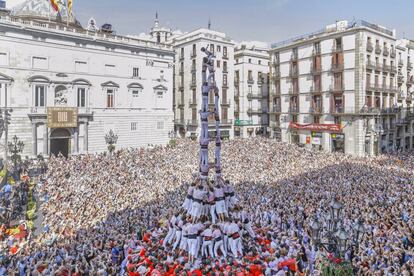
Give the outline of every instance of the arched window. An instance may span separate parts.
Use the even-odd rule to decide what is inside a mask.
[[[161,41],[161,37],[160,33],[157,33],[157,42],[160,43]]]

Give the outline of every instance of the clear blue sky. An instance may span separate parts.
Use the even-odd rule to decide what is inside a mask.
[[[361,19],[397,30],[397,37],[414,38],[414,0],[341,0],[220,0],[90,0],[73,0],[75,13],[84,26],[91,15],[95,18],[100,25],[106,22],[111,23],[119,34],[135,34],[148,31],[152,25],[155,12],[158,11],[161,24],[185,31],[207,26],[208,18],[211,17],[212,28],[225,32],[236,41],[249,40],[258,40],[268,42],[275,42],[299,35],[317,30],[326,25],[342,19],[350,20],[354,19]],[[23,0],[10,0],[8,2],[19,2]]]

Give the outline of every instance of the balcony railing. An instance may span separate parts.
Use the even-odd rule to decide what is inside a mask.
[[[195,58],[197,55],[197,51],[192,51],[191,54],[191,58]]]
[[[388,56],[389,55],[389,51],[388,47],[384,47],[383,52],[383,56]]]
[[[179,59],[179,61],[183,61],[184,59],[184,55],[182,54],[180,54]]]
[[[196,71],[196,66],[193,66],[192,64],[191,71],[192,73]]]
[[[190,88],[192,89],[196,87],[197,85],[196,81],[191,81],[190,84]]]
[[[336,107],[331,107],[330,109],[330,113],[335,114],[341,114],[345,113],[345,111],[344,107],[340,106],[334,106]]]
[[[322,90],[320,85],[318,86],[311,86],[310,88],[310,92],[313,93],[321,93]]]
[[[189,105],[190,107],[197,106],[197,100],[195,99],[190,99],[189,101]]]
[[[262,109],[261,108],[255,109],[249,108],[247,111],[248,114],[260,114],[262,113]]]
[[[228,54],[223,54],[222,59],[227,60],[229,59]]]
[[[223,67],[223,73],[228,73],[228,68],[227,67]]]
[[[321,49],[319,48],[314,48],[312,51],[312,56],[317,56],[321,54]]]
[[[235,86],[239,86],[240,80],[238,78],[234,78],[234,84]]]
[[[199,122],[199,120],[194,119],[193,121],[192,119],[187,121],[187,125],[190,126],[194,127],[198,126]]]
[[[376,44],[375,47],[375,52],[376,54],[380,54],[381,52],[381,46],[378,44]]]
[[[377,71],[381,71],[383,68],[381,64],[382,63],[376,62],[375,66],[375,70]]]
[[[322,113],[322,107],[320,106],[316,106],[318,107],[310,107],[310,108],[309,112],[314,114],[318,114]]]
[[[373,91],[378,89],[378,84],[367,83],[366,86],[366,90],[369,91]]]
[[[276,113],[280,113],[281,111],[281,106],[278,106],[276,105],[272,107],[271,112]]]
[[[280,72],[281,71],[274,71],[272,75],[272,79],[275,80],[276,80],[280,79],[280,75],[281,77]]]
[[[291,87],[288,89],[288,94],[295,95],[299,94],[299,89],[296,87],[297,88]]]
[[[299,113],[299,107],[297,106],[290,106],[289,108],[289,112],[292,113]]]
[[[233,124],[233,120],[229,119],[222,119],[221,121],[221,125],[232,125]]]
[[[290,59],[293,63],[293,61],[297,61],[298,59],[298,54],[296,53],[292,53],[291,55],[291,59]]]
[[[399,59],[398,64],[399,67],[403,67],[403,63],[404,64],[402,59]]]
[[[373,50],[373,46],[372,42],[367,42],[366,50],[369,52],[372,52]]]
[[[375,63],[370,60],[368,60],[366,65],[367,69],[372,70],[376,69],[375,68]]]
[[[332,52],[334,53],[338,52],[342,52],[343,50],[342,44],[338,44],[336,45],[332,48]]]
[[[289,74],[290,77],[293,78],[298,77],[299,73],[299,72],[298,68],[291,68]]]
[[[311,66],[311,74],[316,75],[317,75],[321,74],[322,70],[323,69],[319,66]]]
[[[230,106],[231,104],[231,103],[230,99],[227,99],[223,98],[221,99],[220,100],[220,104],[223,106]]]
[[[407,70],[409,70],[409,71],[413,69],[413,67],[412,62],[407,62]]]
[[[391,49],[390,53],[390,57],[393,58],[397,57],[396,56],[396,50],[395,49]]]
[[[342,84],[337,84],[335,85],[331,85],[329,91],[332,92],[342,92],[346,89],[344,89],[344,85]]]
[[[344,67],[344,64],[339,64],[340,63],[336,64],[332,64],[331,67],[331,71],[334,72],[338,72],[343,71]]]
[[[184,125],[184,119],[175,119],[174,122],[176,125]]]
[[[399,84],[403,83],[404,81],[404,76],[402,75],[398,75],[397,80]]]
[[[182,97],[181,100],[180,99],[177,103],[178,108],[183,108],[184,106],[184,100]]]
[[[248,93],[247,96],[248,99],[261,99],[263,97],[262,94],[250,93]]]
[[[249,84],[253,84],[254,83],[254,79],[251,77],[252,78],[248,78],[247,81]]]

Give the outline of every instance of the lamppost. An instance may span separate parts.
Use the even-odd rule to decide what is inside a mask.
[[[117,143],[118,137],[112,130],[111,128],[110,131],[105,135],[105,139],[109,153],[112,154],[112,153],[115,149],[115,144]]]
[[[17,168],[17,163],[21,161],[21,158],[20,154],[23,150],[24,149],[24,145],[23,141],[19,140],[17,136],[16,135],[12,138],[12,142],[9,142],[7,146],[8,146],[8,150],[11,154],[11,159],[14,165],[14,169],[16,172]]]
[[[174,131],[170,131],[169,133],[168,131],[168,136],[170,140],[169,143],[170,146],[174,147],[176,144],[176,133]]]
[[[309,225],[311,232],[311,236],[313,243],[316,247],[325,249],[329,254],[329,259],[338,265],[347,263],[343,261],[347,252],[351,252],[348,259],[350,264],[354,255],[354,251],[358,251],[359,244],[362,240],[365,233],[365,227],[361,218],[347,231],[343,221],[344,219],[343,204],[334,197],[329,205],[329,209],[327,213],[319,219],[316,214]]]

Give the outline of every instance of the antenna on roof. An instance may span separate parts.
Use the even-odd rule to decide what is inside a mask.
[[[211,20],[209,16],[208,24],[208,28],[210,31],[211,27]]]

